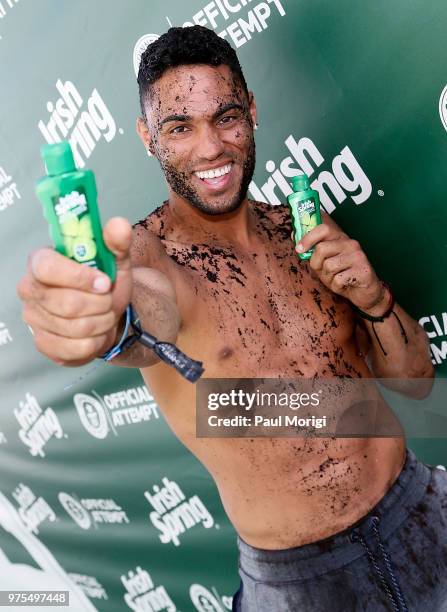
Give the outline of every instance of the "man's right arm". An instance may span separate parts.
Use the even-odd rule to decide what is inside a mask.
[[[103,232],[105,243],[115,255],[117,266],[116,279],[112,287],[109,277],[97,270],[73,261],[50,248],[40,249],[30,256],[27,272],[17,285],[17,292],[23,303],[23,320],[33,329],[35,346],[42,353],[60,365],[75,367],[88,363],[111,348],[121,336],[124,324],[123,313],[131,300],[139,316],[143,328],[161,340],[175,342],[180,325],[180,317],[176,304],[175,289],[165,274],[148,266],[150,253],[152,260],[157,261],[157,248],[161,252],[151,233],[132,230],[132,226],[124,218],[114,218],[107,223]],[[147,367],[159,361],[150,349],[136,344],[110,362],[125,367]],[[95,286],[94,280],[102,278],[103,286]]]

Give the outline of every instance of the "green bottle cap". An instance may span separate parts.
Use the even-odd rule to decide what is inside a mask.
[[[64,141],[54,144],[42,145],[40,151],[41,151],[41,155],[45,163],[46,170],[48,175],[56,175],[65,173],[75,171],[76,169],[70,144],[68,141]]]
[[[295,192],[308,190],[310,187],[309,179],[307,175],[303,173],[303,174],[292,177],[292,187]]]

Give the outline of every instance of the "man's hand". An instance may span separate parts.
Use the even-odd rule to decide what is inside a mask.
[[[33,330],[36,349],[57,363],[66,366],[78,366],[86,364],[107,350],[115,341],[119,320],[131,298],[132,286],[132,271],[129,253],[132,239],[132,227],[125,218],[115,217],[105,225],[103,233],[105,244],[116,255],[117,271],[116,280],[113,285],[107,275],[96,269],[76,262],[48,247],[37,250],[29,256],[27,273],[17,285],[17,293],[23,302],[22,318]]]
[[[378,305],[382,306],[386,291],[373,269],[358,241],[351,239],[342,231],[327,223],[323,222],[315,227],[306,234],[295,247],[296,252],[307,252],[311,247],[315,247],[314,252],[308,261],[314,277],[316,277],[333,292],[342,296],[349,300],[361,310],[375,314],[374,310]]]
[[[297,252],[305,252],[314,246],[314,252],[309,260],[311,275],[317,278],[332,291],[348,299],[359,308],[374,316],[381,316],[386,308],[388,292],[378,278],[357,241],[351,240],[327,214],[322,224],[315,227],[304,236],[295,248]],[[421,399],[430,393],[434,375],[427,335],[421,326],[402,309],[396,302],[393,311],[397,317],[389,317],[373,328],[373,323],[363,319],[363,324],[370,338],[371,346],[371,370],[375,377],[388,381],[387,386],[416,399]],[[386,354],[377,338],[377,332],[385,346]],[[419,383],[416,388],[411,379],[418,379]],[[302,250],[297,249],[302,243]]]

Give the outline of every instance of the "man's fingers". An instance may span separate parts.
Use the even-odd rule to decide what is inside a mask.
[[[324,240],[336,240],[347,235],[340,232],[329,225],[324,223],[315,226],[304,235],[299,242],[303,248],[300,249],[297,244],[296,250],[300,252],[305,252],[312,248],[317,243]]]
[[[101,294],[97,295],[75,290],[51,288],[44,291],[39,301],[42,306],[51,313],[67,319],[71,319],[76,318],[95,315],[104,314],[111,310],[113,298],[111,293]]]
[[[109,290],[111,286],[111,282],[108,276],[102,272],[94,268],[78,263],[50,248],[45,247],[37,250],[30,255],[29,260],[29,272],[36,280],[45,285],[56,287],[63,287],[93,292],[93,291],[104,292]]]
[[[358,285],[364,282],[367,267],[362,263],[367,261],[363,253],[355,252],[350,252],[346,253],[341,253],[335,256],[326,259],[321,270],[317,272],[325,283],[331,284],[335,281],[348,275],[351,279],[352,283]]]
[[[321,270],[323,267],[326,259],[342,254],[347,254],[357,250],[358,246],[357,242],[348,238],[341,237],[337,239],[327,240],[318,243],[315,247],[311,260],[311,267],[316,270]]]
[[[115,331],[101,335],[88,338],[74,339],[65,338],[61,343],[61,337],[45,330],[35,330],[34,340],[37,350],[57,363],[66,366],[77,366],[92,361],[92,355],[99,354],[106,350],[113,341],[115,337]]]
[[[90,316],[84,316],[68,320],[47,311],[37,304],[32,305],[25,303],[23,308],[22,315],[23,320],[34,329],[43,330],[58,336],[64,339],[69,338],[85,338],[103,335],[114,329],[116,322],[116,318],[112,310],[102,314],[97,314]]]
[[[114,217],[105,225],[103,234],[105,242],[108,247],[114,254],[116,258],[117,268],[116,278],[113,289],[113,307],[117,315],[123,312],[131,298],[133,281],[132,280],[132,267],[130,254],[133,232],[131,224],[124,218],[118,217]]]
[[[29,277],[23,277],[17,286],[17,292],[19,296],[23,301],[30,302],[33,306],[37,305],[41,306],[50,313],[68,319],[101,314],[106,313],[112,309],[112,302],[113,298],[111,292],[104,294],[96,294],[70,289],[48,287],[30,279]]]
[[[129,271],[131,267],[130,258],[130,248],[132,240],[132,227],[128,220],[122,217],[114,217],[108,221],[103,230],[103,235],[106,246],[110,249],[115,256],[118,269],[121,271]]]
[[[110,278],[98,269],[76,262],[47,247],[38,250],[31,254],[28,264],[28,272],[17,285],[17,293],[24,303],[23,310],[23,319],[33,331],[35,346],[40,352],[61,365],[76,366],[87,363],[112,345],[116,337],[117,321],[130,299],[132,287],[132,272],[129,255],[132,238],[132,227],[125,219],[115,218],[108,223],[104,238],[117,260],[117,275],[113,286]],[[94,284],[99,279],[103,281],[102,285]]]
[[[345,271],[352,268],[352,263],[348,255],[341,253],[337,255],[326,259],[325,258],[322,268],[322,272],[327,278],[331,278],[340,272]]]

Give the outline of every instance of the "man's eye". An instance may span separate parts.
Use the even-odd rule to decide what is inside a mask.
[[[174,128],[169,132],[172,134],[177,134],[184,133],[184,131],[182,131],[187,129],[186,126],[178,126]]]
[[[226,124],[231,123],[232,121],[237,119],[237,117],[233,115],[226,115],[220,119],[220,122]]]

